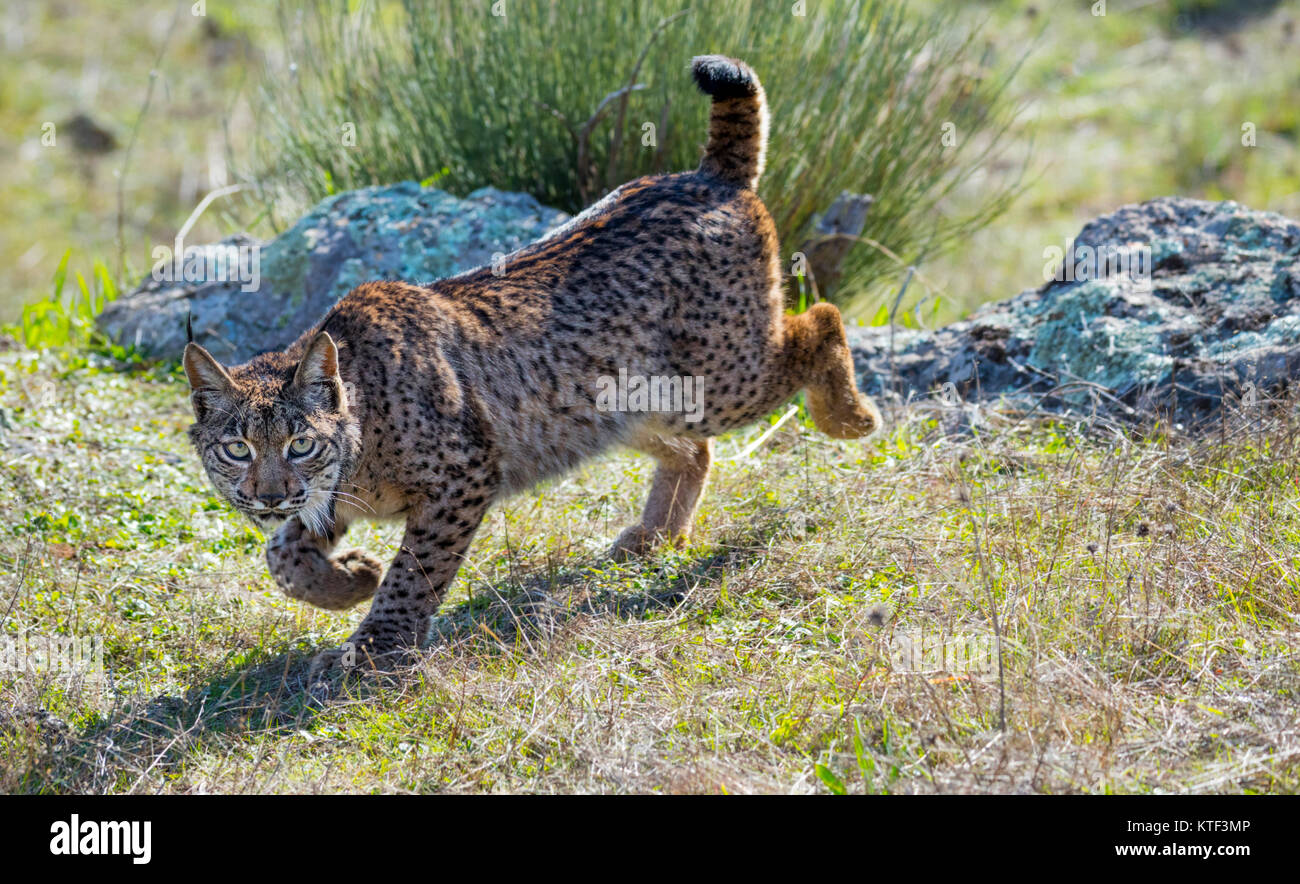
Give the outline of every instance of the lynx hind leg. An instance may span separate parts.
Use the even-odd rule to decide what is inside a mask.
[[[331,551],[346,531],[345,527],[336,527],[331,537],[321,537],[312,534],[294,517],[281,526],[266,547],[268,567],[279,588],[291,597],[324,609],[339,610],[350,608],[374,595],[383,573],[383,563],[358,548],[331,557]]]
[[[657,458],[658,464],[640,523],[623,531],[610,550],[611,557],[618,560],[645,555],[665,541],[679,547],[686,542],[710,469],[712,458],[712,439],[699,440],[682,437],[665,438],[656,437],[635,443],[634,447]]]
[[[806,389],[808,410],[820,431],[836,438],[857,438],[869,435],[881,425],[880,413],[873,401],[857,389],[853,362],[839,310],[831,304],[819,303],[804,313],[785,317],[785,364],[794,376],[795,388]]]

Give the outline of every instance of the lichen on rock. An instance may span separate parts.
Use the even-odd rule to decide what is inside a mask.
[[[967,319],[939,329],[897,336],[891,355],[887,328],[854,328],[849,331],[862,386],[879,396],[917,399],[949,386],[965,401],[1003,397],[1055,410],[1084,409],[1130,418],[1168,414],[1195,422],[1215,415],[1225,400],[1280,391],[1292,384],[1300,367],[1300,224],[1273,213],[1253,211],[1232,202],[1217,203],[1183,198],[1163,198],[1124,208],[1086,224],[1074,244],[1089,253],[1149,248],[1150,273],[1112,272],[1101,263],[1089,278],[1047,280],[1041,287],[983,307]]]
[[[177,358],[185,346],[185,317],[192,312],[196,339],[224,361],[239,361],[263,351],[282,348],[315,322],[332,304],[358,284],[379,278],[427,282],[492,262],[493,255],[512,252],[569,219],[565,213],[543,206],[529,195],[482,188],[461,199],[439,190],[404,181],[397,185],[369,187],[328,197],[277,238],[261,243],[242,235],[223,240],[223,244],[259,249],[259,273],[254,287],[247,278],[222,280],[203,277],[174,282],[147,277],[139,287],[110,305],[100,319],[100,328],[113,339],[137,346],[147,354],[159,358]]]

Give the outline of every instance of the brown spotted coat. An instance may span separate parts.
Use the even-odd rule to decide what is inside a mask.
[[[192,343],[184,358],[198,420],[191,432],[211,479],[236,507],[267,528],[280,523],[266,553],[271,573],[287,594],[325,608],[345,608],[374,596],[370,610],[343,650],[323,653],[317,668],[370,658],[418,643],[492,503],[618,444],[656,457],[658,464],[643,517],[614,541],[614,555],[642,554],[661,542],[680,543],[688,534],[710,466],[712,437],[764,417],[802,388],[817,426],[834,437],[865,436],[880,424],[875,406],[857,390],[839,312],[825,303],[793,317],[784,312],[777,237],[772,220],[754,189],[763,165],[767,125],[764,93],[752,71],[741,62],[709,55],[692,63],[697,84],[714,98],[708,144],[699,170],[626,183],[561,228],[498,263],[427,285],[375,281],[354,289],[293,346],[227,370]],[[609,410],[598,401],[599,383],[620,376],[699,378],[702,412]],[[405,520],[401,549],[387,570],[363,551],[334,552],[350,522],[372,518]]]

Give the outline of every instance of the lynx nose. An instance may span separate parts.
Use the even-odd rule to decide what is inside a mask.
[[[265,507],[270,508],[275,507],[286,499],[285,493],[271,492],[266,493],[259,493],[256,500]]]

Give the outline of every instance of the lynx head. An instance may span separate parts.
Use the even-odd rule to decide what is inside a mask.
[[[296,361],[289,353],[266,353],[242,365],[227,370],[202,347],[192,342],[187,345],[182,361],[191,387],[191,402],[197,420],[188,431],[210,479],[219,492],[260,527],[268,530],[294,514],[314,533],[327,534],[333,521],[333,501],[340,483],[348,477],[359,450],[360,428],[339,373],[338,350],[329,333],[319,332]]]

